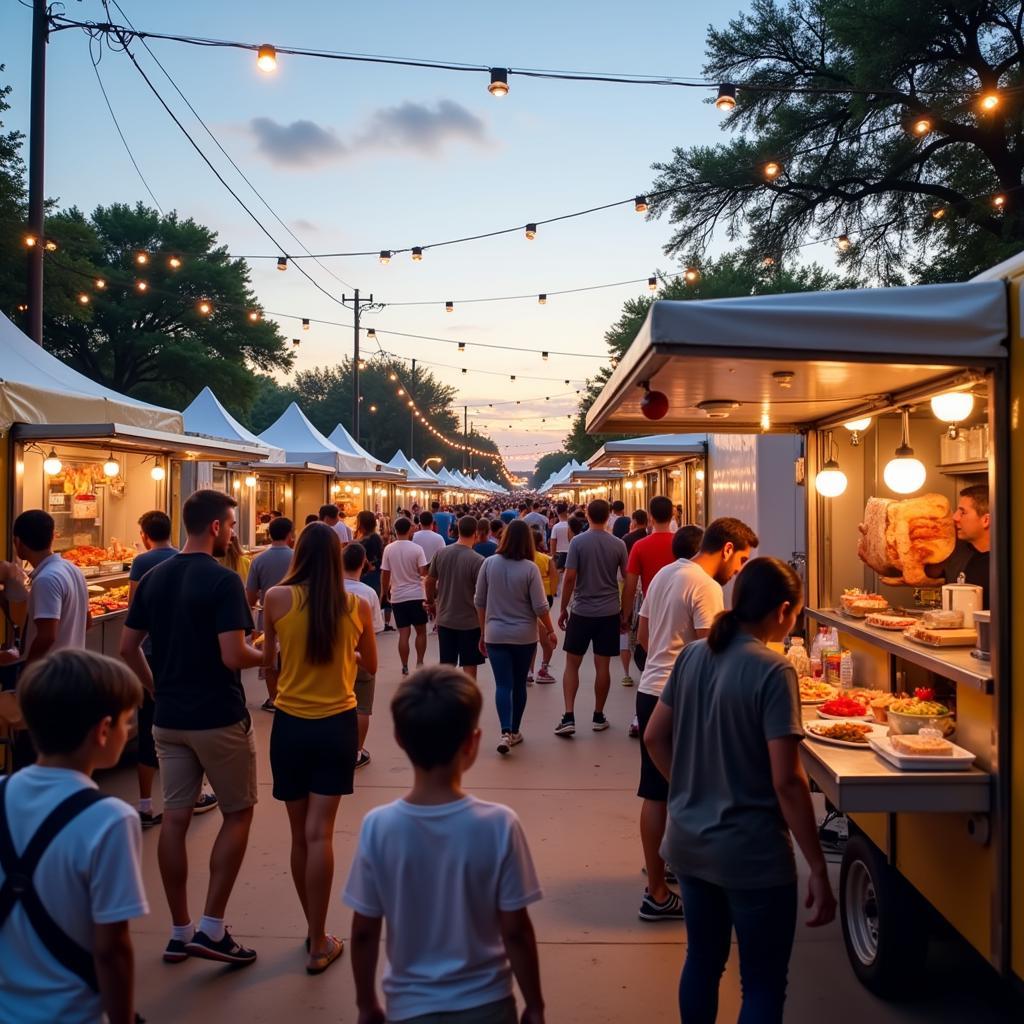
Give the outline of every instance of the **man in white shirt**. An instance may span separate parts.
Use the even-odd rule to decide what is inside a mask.
[[[564,502],[559,502],[556,506],[556,512],[558,520],[552,528],[549,543],[549,553],[555,560],[556,566],[560,571],[564,570],[571,536],[568,523],[568,505]]]
[[[428,565],[436,553],[447,546],[443,536],[435,531],[435,522],[431,512],[425,511],[419,515],[420,529],[412,537],[412,542],[419,545],[423,550],[426,556]]]
[[[345,547],[343,554],[344,587],[347,593],[352,593],[366,601],[371,611],[371,618],[374,634],[381,634],[384,630],[384,620],[379,599],[375,591],[368,585],[359,581],[367,563],[366,552],[362,544],[354,542]],[[357,667],[355,690],[357,703],[358,750],[355,768],[365,767],[372,759],[364,746],[372,713],[375,690],[375,675],[365,670],[360,663]]]
[[[644,921],[677,920],[683,918],[680,898],[666,887],[666,866],[659,852],[667,821],[668,782],[650,759],[643,734],[683,646],[707,635],[716,615],[724,609],[723,586],[743,567],[760,541],[748,525],[734,518],[719,518],[706,529],[699,552],[691,560],[680,558],[656,572],[644,597],[639,619],[638,642],[648,653],[637,694],[636,709],[641,741],[641,772],[637,795],[643,800],[640,828],[648,881],[638,916]]]
[[[29,563],[33,568],[28,598],[24,645],[20,657],[16,651],[0,651],[0,664],[9,664],[22,659],[26,665],[39,660],[50,652],[64,648],[85,648],[85,636],[88,624],[88,593],[84,577],[76,566],[52,551],[54,520],[46,511],[36,509],[23,512],[16,519],[13,526],[14,549],[18,558]]]
[[[322,522],[331,527],[338,533],[343,545],[352,541],[352,532],[345,522],[339,518],[340,513],[337,505],[333,504],[322,505],[319,511],[319,517]]]
[[[423,581],[429,563],[423,548],[411,540],[412,523],[408,518],[400,517],[394,524],[396,539],[385,547],[382,559],[381,597],[390,601],[399,635],[399,650],[403,676],[409,673],[410,630],[414,628],[416,635],[417,668],[422,667],[427,645],[426,628],[428,617],[424,604],[425,595]]]

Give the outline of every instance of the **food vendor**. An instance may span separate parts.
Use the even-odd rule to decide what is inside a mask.
[[[983,591],[983,606],[989,609],[989,577],[990,531],[989,493],[987,484],[975,484],[960,490],[958,505],[953,516],[957,538],[957,543],[952,555],[943,563],[926,567],[926,572],[937,579],[942,577],[949,583],[958,583],[962,574],[965,583],[980,586]]]

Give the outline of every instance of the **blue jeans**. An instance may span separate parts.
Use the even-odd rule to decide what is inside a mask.
[[[535,656],[536,644],[489,644],[487,649],[496,686],[496,704],[502,732],[519,733],[527,699],[527,677]]]
[[[732,930],[736,932],[740,964],[742,1004],[737,1024],[777,1024],[782,1021],[789,961],[795,934],[797,907],[797,883],[774,887],[754,889],[724,888],[691,876],[683,876],[679,879],[687,929],[687,950],[679,987],[680,1018],[683,1024],[715,1024],[718,1007],[719,985],[729,956]]]

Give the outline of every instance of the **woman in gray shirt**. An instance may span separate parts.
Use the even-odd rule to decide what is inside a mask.
[[[502,732],[497,749],[500,754],[507,755],[512,747],[523,741],[520,727],[527,700],[527,676],[534,659],[538,635],[538,622],[550,642],[556,642],[547,600],[538,568],[534,560],[534,545],[529,526],[524,520],[514,520],[503,530],[496,554],[485,560],[479,572],[474,599],[481,627],[480,651],[485,657],[489,656],[496,686],[496,703]]]

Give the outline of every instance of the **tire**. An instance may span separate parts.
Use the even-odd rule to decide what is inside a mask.
[[[928,939],[924,910],[913,890],[886,861],[875,845],[862,835],[854,833],[849,839],[840,871],[839,900],[842,931],[848,957],[855,974],[866,988],[879,997],[890,999],[911,995],[922,983]]]

